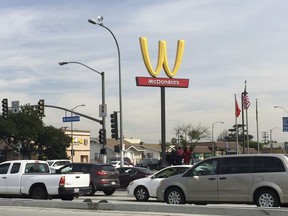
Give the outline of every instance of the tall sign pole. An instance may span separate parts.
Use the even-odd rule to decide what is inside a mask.
[[[178,71],[181,64],[182,58],[184,51],[184,47],[185,43],[184,40],[178,40],[177,46],[177,50],[175,63],[172,71],[169,69],[167,52],[166,45],[166,41],[160,40],[158,45],[159,49],[158,54],[158,61],[155,71],[152,67],[148,51],[148,45],[147,38],[143,37],[139,37],[142,56],[146,68],[151,77],[136,77],[136,86],[156,87],[160,87],[161,91],[161,163],[164,167],[166,163],[166,124],[165,101],[165,87],[184,88],[188,88],[189,84],[189,79],[178,79],[174,78]],[[163,67],[164,71],[168,78],[158,78],[159,73]]]

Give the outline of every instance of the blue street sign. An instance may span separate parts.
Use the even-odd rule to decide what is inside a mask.
[[[80,121],[80,116],[69,116],[67,117],[63,117],[63,122],[71,122]]]
[[[283,132],[288,132],[288,117],[283,117]]]

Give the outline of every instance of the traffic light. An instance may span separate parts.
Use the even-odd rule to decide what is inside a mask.
[[[8,99],[6,98],[2,100],[2,117],[5,119],[9,118],[8,117]]]
[[[106,144],[106,130],[104,129],[100,129],[99,132],[99,143],[102,144]]]
[[[117,112],[114,111],[110,116],[111,118],[111,137],[117,140],[118,138],[119,140],[118,129],[118,119]]]
[[[40,117],[44,116],[44,99],[40,99],[42,100],[39,100],[37,108],[38,112],[38,114]]]
[[[120,153],[121,151],[120,144],[116,145],[114,147],[114,152]]]

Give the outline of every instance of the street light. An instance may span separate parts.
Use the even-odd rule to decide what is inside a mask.
[[[270,130],[270,142],[271,154],[273,151],[272,138],[272,132],[275,128],[276,129],[280,127],[275,127],[271,129]]]
[[[116,44],[118,53],[118,57],[119,75],[119,112],[120,120],[119,118],[120,125],[119,129],[120,137],[121,155],[121,167],[125,166],[124,165],[124,157],[123,152],[124,148],[123,143],[123,121],[122,102],[122,96],[121,77],[121,66],[120,55],[120,51],[117,39],[113,33],[108,27],[104,26],[103,21],[104,17],[102,16],[98,16],[97,18],[97,22],[95,19],[88,19],[88,22],[92,24],[97,25],[104,28],[109,31],[113,38]]]
[[[218,122],[214,122],[212,125],[212,150],[214,157],[215,155],[215,150],[214,135],[214,125],[218,123],[224,124],[223,123],[225,122],[221,121],[216,121]]]
[[[274,106],[274,108],[280,108],[287,112],[288,114],[288,112],[284,107],[280,106]]]
[[[74,147],[73,134],[73,121],[71,121],[71,140],[72,138],[71,147],[71,161],[73,162],[74,151]],[[73,111],[77,108],[81,106],[85,106],[85,104],[83,104],[75,106],[73,109],[70,110]],[[71,112],[71,118],[73,116],[73,112]]]
[[[102,118],[102,128],[105,132],[106,130],[106,111],[105,96],[105,74],[104,72],[100,72],[80,62],[74,61],[70,61],[72,62],[59,62],[59,65],[62,66],[66,64],[72,63],[77,64],[79,64],[95,72],[100,75],[101,75],[102,85],[102,101],[100,114]],[[103,157],[103,162],[106,163],[106,151],[103,153],[105,153]],[[106,141],[105,139],[102,148],[105,149]]]

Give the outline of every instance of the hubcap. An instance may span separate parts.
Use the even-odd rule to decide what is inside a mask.
[[[273,207],[274,203],[274,199],[270,194],[266,193],[265,193],[261,195],[259,199],[259,203],[261,207]]]
[[[138,199],[143,200],[144,199],[146,194],[144,190],[143,189],[139,189],[139,191],[138,189],[136,195]]]
[[[173,191],[169,193],[168,198],[168,202],[171,204],[179,204],[181,200],[181,196],[178,192],[174,191]]]

